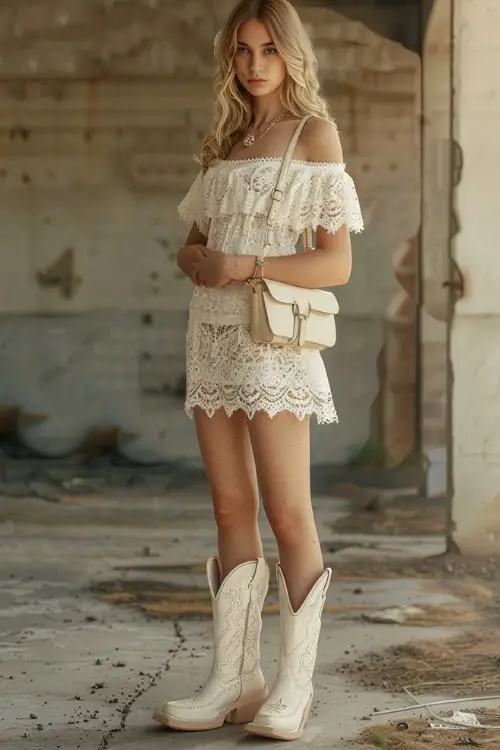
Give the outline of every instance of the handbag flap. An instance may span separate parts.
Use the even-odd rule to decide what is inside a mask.
[[[269,293],[275,301],[286,304],[298,303],[301,308],[306,308],[310,304],[312,310],[323,313],[330,314],[339,314],[339,304],[334,294],[325,290],[301,288],[279,282],[266,279],[261,280]]]

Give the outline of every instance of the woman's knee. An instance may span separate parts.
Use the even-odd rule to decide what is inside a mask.
[[[306,513],[301,509],[291,507],[287,504],[280,503],[276,505],[268,504],[266,508],[266,514],[271,527],[277,542],[286,546],[293,546],[300,544],[309,521]]]
[[[242,524],[246,525],[257,521],[258,511],[258,500],[250,490],[249,492],[220,490],[214,489],[213,494],[214,514],[217,526],[219,530],[239,528]]]

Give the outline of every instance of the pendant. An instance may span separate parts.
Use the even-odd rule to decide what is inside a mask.
[[[284,118],[287,113],[285,110],[280,116],[276,118],[272,121],[259,132],[255,134],[249,133],[244,137],[243,142],[244,147],[248,147],[252,145],[259,139],[266,135],[269,130],[276,124]]]

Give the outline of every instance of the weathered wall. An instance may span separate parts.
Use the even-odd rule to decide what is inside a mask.
[[[423,50],[423,80],[422,103],[423,110],[422,155],[423,165],[420,282],[420,401],[421,405],[420,424],[423,451],[428,459],[427,492],[428,496],[441,495],[447,488],[448,435],[447,431],[448,387],[447,383],[448,365],[448,318],[449,288],[444,285],[449,278],[449,240],[451,228],[450,204],[452,191],[450,162],[451,146],[452,63],[451,56],[452,22],[452,0],[435,0],[427,28]]]
[[[197,169],[191,159],[210,120],[213,37],[232,1],[176,3],[164,0],[59,0],[55,2],[5,0],[0,11],[0,255],[4,272],[0,277],[1,403],[14,403],[48,416],[29,432],[31,442],[56,450],[76,443],[89,424],[116,424],[141,436],[129,446],[134,456],[154,453],[176,459],[197,457],[192,425],[183,418],[181,393],[184,368],[184,335],[190,287],[176,270],[172,259],[185,234],[174,209]],[[313,432],[313,456],[316,463],[342,462],[363,445],[370,433],[370,408],[380,388],[375,364],[383,342],[385,316],[398,285],[393,270],[394,250],[417,233],[419,220],[418,57],[325,9],[301,9],[317,50],[324,85],[341,128],[348,167],[357,183],[368,230],[356,241],[353,281],[338,293],[342,310],[338,347],[325,355],[342,425]],[[59,272],[71,283],[57,287],[46,283]]]
[[[496,0],[455,0],[455,137],[463,152],[464,164],[462,179],[456,191],[456,205],[460,227],[454,246],[454,256],[465,278],[465,296],[457,305],[451,334],[451,354],[454,380],[453,395],[453,451],[455,495],[453,509],[456,541],[463,552],[498,553],[500,549],[500,268],[498,257],[498,239],[500,235],[500,214],[498,208],[498,185],[500,177],[500,142],[498,136],[498,124],[500,120],[500,50],[498,43],[500,32],[500,6]]]

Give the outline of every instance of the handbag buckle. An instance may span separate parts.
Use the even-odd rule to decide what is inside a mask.
[[[281,193],[281,196],[283,195],[284,191],[276,187],[273,189],[271,193],[271,200],[279,202],[281,202],[281,198],[282,197],[277,197],[277,193]]]
[[[300,309],[299,304],[295,301],[294,300],[293,306],[293,310],[294,316],[300,320],[306,320],[309,318],[311,311],[311,305],[309,301],[308,303],[308,307],[307,312],[301,312]]]

